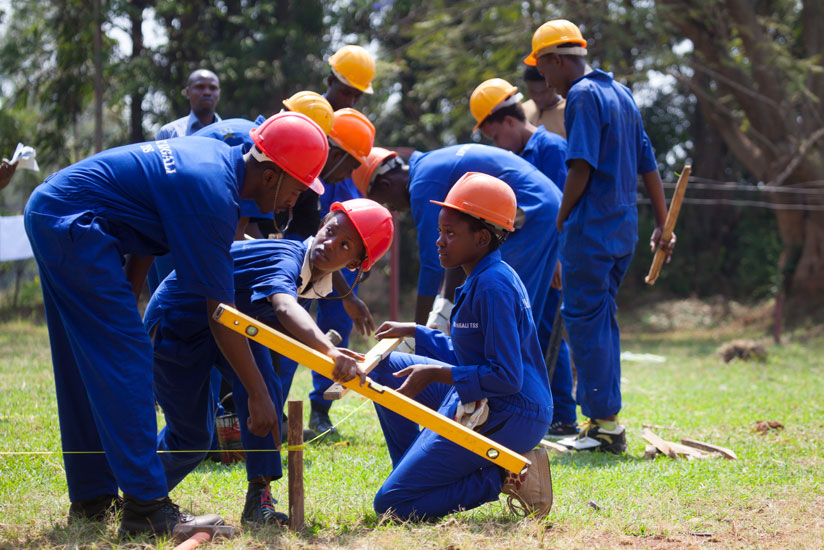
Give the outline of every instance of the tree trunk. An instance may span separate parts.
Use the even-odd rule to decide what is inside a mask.
[[[93,0],[94,47],[94,142],[95,152],[101,152],[103,147],[102,138],[103,97],[102,54],[102,17],[101,0]]]
[[[132,64],[138,61],[143,54],[144,47],[143,42],[142,24],[143,20],[143,12],[146,6],[146,2],[133,2],[129,10],[130,32],[132,43],[132,51],[130,57]],[[143,114],[142,103],[145,95],[139,84],[136,83],[134,88],[131,93],[130,118],[130,143],[136,143],[145,141],[145,135],[143,125]]]

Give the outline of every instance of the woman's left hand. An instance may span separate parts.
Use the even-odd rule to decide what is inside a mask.
[[[439,383],[452,384],[451,368],[439,365],[416,364],[403,369],[393,374],[396,377],[407,377],[406,379],[397,391],[407,397],[414,398],[431,383]]]

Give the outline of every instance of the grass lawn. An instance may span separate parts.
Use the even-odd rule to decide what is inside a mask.
[[[629,452],[621,457],[587,454],[551,458],[556,503],[546,521],[518,521],[507,512],[503,500],[429,524],[397,524],[376,516],[371,507],[373,495],[391,469],[373,406],[354,394],[332,408],[335,421],[351,415],[338,427],[348,444],[310,446],[305,454],[307,531],[295,534],[272,528],[242,531],[235,540],[213,544],[212,548],[514,548],[823,548],[824,536],[824,340],[819,327],[789,334],[786,345],[770,347],[767,361],[723,363],[714,353],[720,344],[734,338],[763,335],[763,323],[732,322],[695,324],[672,332],[649,330],[650,319],[625,317],[624,350],[665,355],[666,363],[624,362],[623,375],[624,408],[621,418],[628,430]],[[66,524],[68,506],[46,329],[26,322],[9,322],[0,326],[0,453],[0,548],[173,548],[174,542],[163,539],[122,543],[116,536],[117,522]],[[245,493],[244,465],[224,466],[210,463],[199,466],[170,496],[185,509],[196,513],[217,512],[237,527]],[[739,455],[739,461],[643,459],[645,442],[639,437],[643,424],[657,425],[656,432],[665,439],[694,438],[729,447]],[[751,430],[757,420],[780,421],[786,429],[759,436]],[[291,395],[305,398],[311,381],[307,370],[300,370]],[[274,484],[275,495],[284,510],[288,500],[285,479]],[[32,450],[35,454],[4,454]]]

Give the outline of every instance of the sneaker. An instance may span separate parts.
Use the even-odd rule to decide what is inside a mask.
[[[591,419],[582,425],[580,433],[575,437],[569,437],[558,441],[558,443],[572,450],[579,451],[603,451],[618,454],[626,453],[627,447],[625,429],[622,425],[616,423],[615,429],[608,430],[599,425],[597,421]]]
[[[551,474],[549,460],[546,450],[542,449],[535,449],[523,454],[531,463],[525,473],[517,474],[507,471],[502,486],[502,493],[508,495],[507,504],[511,512],[517,516],[541,518],[547,515],[552,507],[553,497]]]
[[[287,525],[289,520],[288,515],[275,510],[276,501],[271,496],[269,485],[261,482],[249,482],[244,509],[241,516],[241,524],[270,524]]]
[[[211,514],[200,516],[194,516],[180,511],[178,506],[174,504],[168,496],[159,500],[142,501],[125,495],[120,527],[117,533],[121,536],[131,536],[143,534],[158,535],[170,535],[177,524],[183,524],[196,526],[217,525],[224,525],[224,520],[215,514]]]
[[[559,439],[571,436],[578,436],[579,430],[575,424],[564,423],[560,421],[551,423],[544,437],[551,440]]]
[[[309,428],[321,436],[326,437],[334,437],[339,435],[338,432],[332,423],[329,416],[328,411],[321,410],[312,406],[310,415]]]
[[[82,519],[93,521],[100,521],[105,520],[114,515],[123,508],[123,501],[121,497],[116,495],[101,495],[87,500],[71,502],[68,517],[69,523]]]

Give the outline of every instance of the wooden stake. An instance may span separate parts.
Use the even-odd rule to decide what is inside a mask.
[[[208,543],[211,539],[211,534],[204,532],[200,532],[195,534],[189,538],[179,545],[175,546],[173,550],[193,550],[202,544]]]
[[[731,460],[737,460],[738,458],[736,454],[731,450],[727,448],[691,439],[681,439],[681,443],[684,445],[705,451],[719,453],[725,458]]]
[[[288,490],[289,512],[289,528],[294,531],[301,531],[304,527],[304,492],[303,469],[303,401],[289,400],[288,405]]]
[[[680,210],[686,189],[687,183],[691,170],[691,164],[686,164],[678,180],[669,208],[660,241],[665,243],[671,240],[673,232]],[[659,247],[656,251],[653,261],[648,274],[645,279],[646,284],[653,285],[657,279],[661,269],[667,256],[667,252],[663,250]]]
[[[659,437],[650,430],[645,427],[642,431],[642,438],[646,441],[654,446],[662,453],[673,458],[678,458],[677,454],[671,447],[668,442]]]

